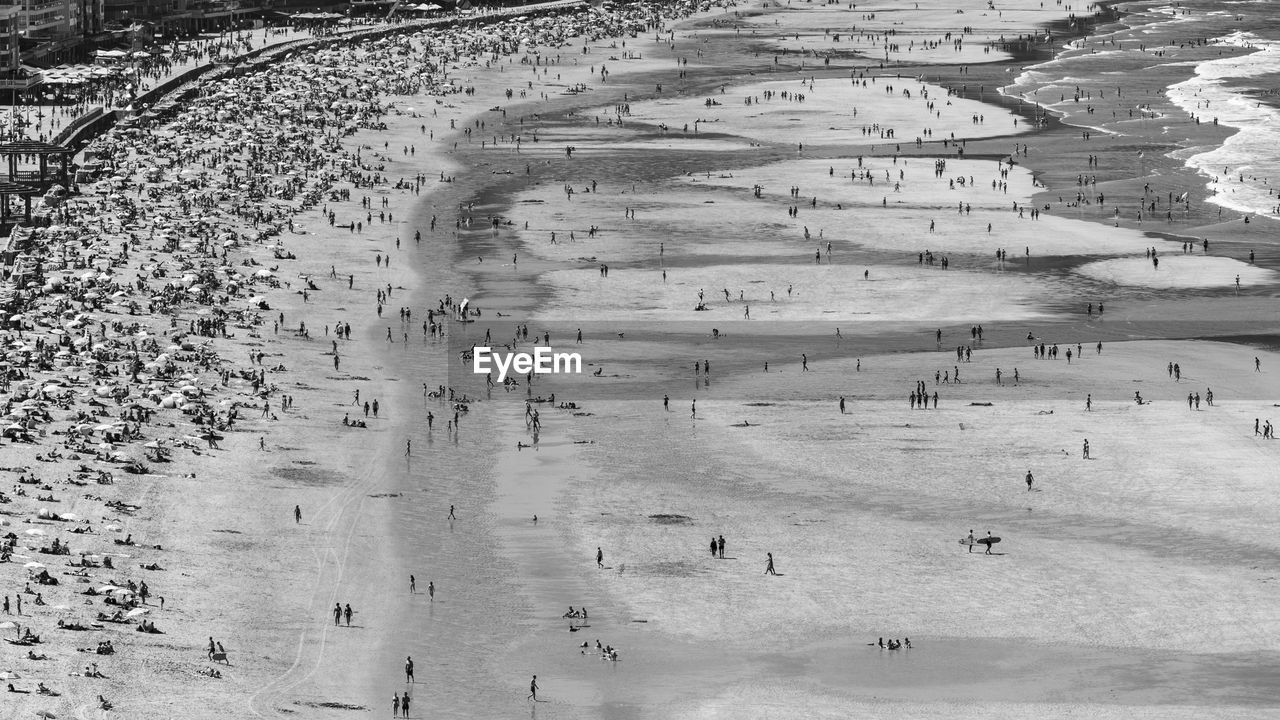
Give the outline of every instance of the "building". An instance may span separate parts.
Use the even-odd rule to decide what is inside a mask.
[[[23,65],[22,42],[22,32],[23,13],[21,6],[11,5],[0,5],[0,61],[0,98],[5,98],[12,102],[18,96],[41,82],[39,70]]]
[[[21,25],[22,7],[15,5],[0,5],[0,55],[3,59],[2,65],[6,69],[16,69],[20,64],[20,53],[19,40],[21,33]]]
[[[81,53],[84,40],[102,31],[104,0],[23,0],[22,2],[0,5],[0,21],[6,31],[6,42],[11,42],[13,28],[18,31],[19,61],[40,64],[53,64],[71,59]]]

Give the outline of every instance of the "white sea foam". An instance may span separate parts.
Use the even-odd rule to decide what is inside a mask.
[[[1203,122],[1212,122],[1215,117],[1220,124],[1239,130],[1220,146],[1185,158],[1186,164],[1211,178],[1209,185],[1216,193],[1209,200],[1223,207],[1241,212],[1275,215],[1280,199],[1275,193],[1276,182],[1280,182],[1280,111],[1251,97],[1240,89],[1228,87],[1227,82],[1274,73],[1280,68],[1280,42],[1262,39],[1248,32],[1241,31],[1217,40],[1218,44],[1256,49],[1250,54],[1212,60],[1197,65],[1194,78],[1169,86],[1166,96],[1185,111],[1201,117]]]

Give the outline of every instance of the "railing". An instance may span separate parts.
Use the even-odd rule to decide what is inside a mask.
[[[53,142],[77,152],[93,139],[115,124],[118,118],[116,112],[108,112],[100,107],[81,116],[61,131],[55,138]]]

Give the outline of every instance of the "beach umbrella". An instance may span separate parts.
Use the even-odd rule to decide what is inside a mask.
[[[126,617],[131,618],[146,614],[146,613],[150,612],[150,608],[135,608],[126,613]]]
[[[41,529],[37,528],[33,528],[25,531],[25,534],[35,536],[45,535],[45,531]]]
[[[0,622],[0,629],[14,629],[18,627],[17,624],[11,621]]]
[[[8,680],[21,679],[21,676],[17,673],[11,670],[7,670],[3,671],[0,671],[0,679]],[[17,628],[15,624],[11,622],[0,624],[0,628],[11,629]]]
[[[25,564],[24,567],[29,569],[42,568],[46,567],[43,563],[32,561]]]

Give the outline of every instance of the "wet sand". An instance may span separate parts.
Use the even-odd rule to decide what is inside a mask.
[[[1233,596],[1268,582],[1248,569],[1269,550],[1260,531],[1272,513],[1269,501],[1217,498],[1220,486],[1191,480],[1224,473],[1229,453],[1234,481],[1258,489],[1264,466],[1242,467],[1253,424],[1274,385],[1248,372],[1255,349],[1230,345],[1116,343],[1128,337],[1215,336],[1258,307],[1271,271],[1242,264],[1238,252],[1178,255],[1185,222],[1160,238],[1131,221],[1111,230],[1041,191],[1029,206],[1051,201],[1053,215],[991,241],[1012,251],[1002,268],[978,239],[924,233],[928,209],[876,215],[877,231],[864,241],[855,230],[803,241],[801,231],[843,227],[803,206],[799,219],[782,220],[786,195],[775,200],[776,228],[752,209],[753,165],[797,163],[776,145],[746,151],[738,137],[647,132],[624,118],[616,160],[596,159],[609,145],[593,120],[577,134],[558,123],[553,138],[580,151],[508,197],[477,208],[475,214],[510,213],[519,246],[485,232],[464,240],[487,259],[518,247],[520,268],[469,265],[480,290],[513,319],[564,338],[583,325],[597,338],[580,349],[613,376],[651,380],[601,389],[550,377],[533,394],[590,398],[587,418],[544,409],[538,461],[511,446],[495,470],[497,487],[512,487],[498,511],[513,527],[503,545],[521,559],[515,580],[544,617],[521,654],[543,657],[559,646],[565,659],[543,658],[539,680],[594,716],[636,712],[685,717],[940,716],[954,714],[1131,717],[1265,715],[1273,704],[1247,666],[1225,658],[1274,651],[1264,633],[1275,613],[1263,595]],[[892,324],[874,307],[868,331],[856,328],[866,301],[837,288],[858,285],[862,271],[916,274],[915,254],[927,248],[953,256],[950,274],[978,273],[988,294],[1000,272],[1025,278],[1032,315],[1001,319],[966,302],[951,302],[959,318],[903,299]],[[592,607],[592,632],[623,650],[626,678],[574,665],[579,638],[554,618],[575,599]],[[911,383],[952,367],[955,344],[977,345],[962,385],[940,388],[943,410],[922,412],[906,406]],[[1043,183],[1058,171],[1053,159],[1074,153],[1073,129],[1037,133],[1019,163]],[[780,296],[788,283],[803,289],[787,331],[740,319],[743,304],[758,318],[771,307],[754,278]],[[1085,344],[1084,364],[1034,360],[1023,337],[1030,329],[1042,340]],[[971,526],[991,527],[1008,542],[999,558],[972,557],[954,544]],[[875,212],[870,203],[798,174],[803,198]],[[494,393],[496,425],[531,443],[519,419],[520,396]],[[1142,260],[1152,245],[1168,260],[1159,287],[1179,293],[1151,297]],[[1212,384],[1217,415],[1186,414],[1184,387]],[[865,144],[803,162],[853,167],[856,156],[893,166]],[[678,160],[657,154],[646,161],[656,174],[644,175],[626,154],[639,142],[686,153]],[[1193,357],[1198,377],[1163,386],[1164,361]],[[1247,529],[1208,508],[1256,506],[1260,525]],[[910,653],[864,650],[874,638],[906,635],[917,645]],[[1199,555],[1228,536],[1250,540],[1230,548],[1239,565]],[[706,536],[728,536],[734,562],[706,559]],[[1187,468],[1186,440],[1216,449],[1203,469]],[[757,169],[776,198],[793,179],[766,165]],[[728,189],[710,208],[687,192],[690,183]],[[1021,480],[1028,464],[1054,485],[1027,494]],[[994,388],[994,367],[1022,371],[1017,387]],[[1007,152],[1010,141],[974,141],[966,154]],[[1155,401],[1150,418],[1134,416],[1133,388]],[[1096,462],[1077,469],[1080,438],[1092,437]],[[692,374],[688,361],[707,357],[716,369],[708,382]],[[765,550],[775,552],[783,578],[761,578]],[[1228,291],[1237,267],[1251,286],[1239,300]],[[1106,319],[1084,320],[1083,305],[1106,301]],[[715,318],[690,313],[703,286]],[[539,533],[548,521],[562,534],[560,552]],[[801,282],[817,270],[845,274],[843,281]],[[595,581],[594,546],[606,549],[606,573]],[[831,239],[835,257],[819,266],[812,253]],[[968,323],[984,322],[987,341],[973,344]],[[938,291],[915,274],[905,293]],[[538,286],[517,295],[512,285],[532,275]],[[736,275],[746,257],[759,264],[755,275]],[[549,494],[561,498],[555,516],[544,514]],[[888,241],[902,224],[912,245]],[[840,394],[850,398],[850,416],[835,411]],[[851,338],[838,346],[830,336],[837,325]],[[798,368],[801,350],[807,351],[814,373]],[[931,341],[935,324],[945,329],[940,348]],[[1220,315],[1228,323],[1180,323]],[[689,400],[697,398],[699,419],[689,421]],[[932,157],[911,157],[927,174]],[[712,342],[711,326],[734,338]],[[610,325],[628,339],[607,340]],[[1021,247],[1036,245],[1025,265]],[[1095,415],[1082,411],[1092,393]]]

